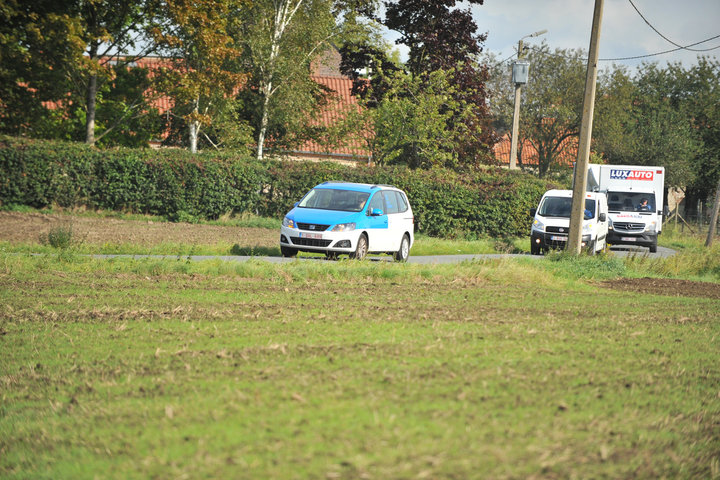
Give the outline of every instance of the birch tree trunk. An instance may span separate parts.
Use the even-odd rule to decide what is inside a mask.
[[[274,21],[271,36],[271,46],[267,66],[266,74],[261,90],[263,97],[263,103],[260,128],[259,130],[257,144],[257,159],[261,160],[263,156],[264,143],[269,121],[269,110],[270,100],[277,87],[273,87],[276,63],[278,57],[280,52],[280,44],[287,27],[297,11],[302,4],[304,0],[274,0],[273,5],[275,10]]]
[[[189,134],[190,152],[194,154],[197,153],[197,143],[199,127],[199,121],[197,120],[199,112],[199,97],[195,97],[193,111],[189,124]]]
[[[263,101],[263,105],[261,122],[258,136],[257,145],[257,159],[262,161],[263,157],[263,151],[266,132],[268,123],[269,111],[269,104],[270,96],[265,94]],[[270,81],[269,85],[270,89],[272,87],[272,83]]]
[[[91,71],[88,81],[86,103],[86,138],[85,143],[91,145],[95,145],[95,125],[96,109],[97,83],[98,77],[96,71]],[[98,48],[97,44],[93,44],[90,48],[89,54],[91,61],[95,61],[97,57]]]

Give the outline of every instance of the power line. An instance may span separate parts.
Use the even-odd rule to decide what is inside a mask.
[[[688,45],[684,46],[680,46],[677,48],[659,52],[650,54],[635,56],[616,58],[600,58],[599,61],[613,61],[632,60],[652,57],[666,54],[674,52],[681,50],[688,50],[700,52],[705,52],[715,50],[720,48],[720,45],[711,48],[700,50],[694,50],[689,48],[715,39],[720,38],[720,35],[719,35]]]
[[[662,38],[673,45],[679,49],[682,49],[697,52],[701,52],[710,51],[716,49],[720,47],[716,47],[707,49],[693,49],[688,47],[690,47],[719,37],[714,37],[710,39],[691,45],[683,46],[671,40],[660,32],[657,28],[654,27],[640,11],[637,7],[632,0],[628,0],[637,13],[650,28]],[[667,52],[672,52],[677,50],[671,50]]]
[[[649,54],[614,58],[599,58],[598,61],[622,61],[644,59],[676,52],[680,50],[684,50],[696,52],[707,52],[720,49],[720,45],[713,47],[701,49],[690,48],[699,45],[720,38],[720,34],[688,45],[681,45],[671,40],[664,35],[653,26],[639,10],[635,5],[632,0],[628,0],[637,13],[653,31],[659,35],[659,36],[673,45],[677,48],[667,50]],[[533,45],[531,48],[538,53],[545,55],[566,58],[562,55],[558,55],[548,51],[544,51]],[[499,64],[503,64],[509,61],[517,53],[513,53]]]
[[[649,54],[633,56],[613,58],[599,58],[598,61],[615,61],[634,60],[653,57],[670,53],[682,50],[691,50],[693,49],[688,48],[720,38],[720,34],[715,36],[686,46],[681,46],[677,48]],[[538,53],[549,56],[553,56],[565,58],[565,56],[546,51],[534,46],[530,47]],[[700,50],[693,50],[694,51],[710,51],[720,49],[720,45],[711,48]]]

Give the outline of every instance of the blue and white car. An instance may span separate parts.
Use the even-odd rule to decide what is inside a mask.
[[[281,253],[286,257],[296,256],[299,251],[324,253],[329,258],[336,258],[340,254],[348,254],[351,258],[362,259],[369,253],[387,253],[393,255],[396,261],[406,261],[414,241],[414,220],[413,213],[405,192],[393,186],[362,184],[342,182],[325,182],[315,187],[306,194],[283,219],[280,238]]]

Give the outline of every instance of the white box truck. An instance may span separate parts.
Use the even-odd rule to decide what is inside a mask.
[[[549,190],[542,197],[537,209],[530,210],[534,220],[531,229],[531,253],[536,256],[553,248],[566,248],[568,239],[573,190]],[[608,208],[606,194],[599,192],[585,192],[585,207],[582,231],[582,246],[591,254],[607,249],[608,220]]]
[[[609,245],[638,245],[648,247],[651,252],[657,252],[657,237],[661,233],[664,202],[664,167],[654,166],[635,166],[590,164],[588,170],[587,191],[598,191],[607,194],[609,223],[608,240]]]

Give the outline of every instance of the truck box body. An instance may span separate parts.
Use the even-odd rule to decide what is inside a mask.
[[[534,217],[531,229],[531,254],[540,254],[552,248],[566,248],[568,239],[573,190],[549,190],[543,195],[537,208],[532,212]],[[606,194],[599,192],[585,192],[585,213],[582,231],[582,246],[592,254],[605,249],[607,245],[608,222],[607,215],[608,210]]]
[[[622,244],[647,246],[654,253],[657,249],[657,235],[661,233],[664,202],[664,167],[654,166],[634,166],[589,164],[587,190],[604,192],[607,196],[609,222],[608,243],[612,245]]]

